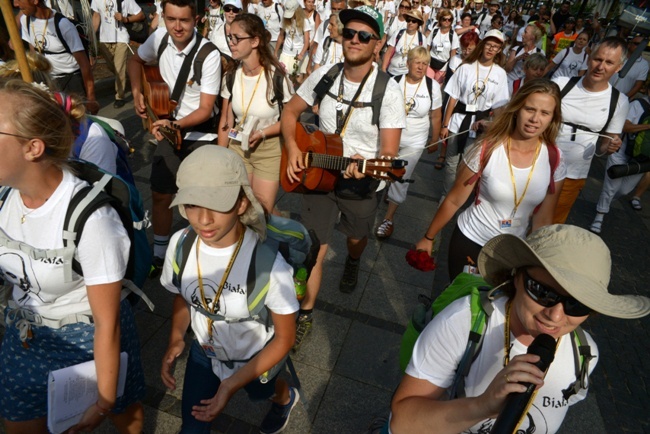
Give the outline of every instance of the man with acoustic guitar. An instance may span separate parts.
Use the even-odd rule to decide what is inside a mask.
[[[343,156],[361,160],[379,157],[396,157],[402,129],[406,126],[403,96],[396,82],[387,79],[372,62],[381,48],[384,30],[382,16],[376,9],[366,6],[340,11],[340,19],[345,26],[342,33],[344,61],[342,65],[317,70],[305,81],[284,109],[281,120],[282,133],[284,137],[288,162],[285,175],[292,182],[301,182],[301,171],[306,169],[301,150],[296,140],[296,124],[301,113],[311,106],[320,103],[319,114],[321,132],[339,134],[343,142]],[[312,312],[322,279],[323,262],[337,217],[341,212],[340,229],[347,237],[348,254],[339,289],[347,294],[356,288],[360,258],[367,244],[368,236],[373,229],[377,206],[376,191],[380,181],[365,176],[354,161],[339,175],[335,190],[326,194],[314,193],[304,194],[301,215],[304,226],[315,231],[321,242],[318,258],[307,284],[307,292],[300,309],[295,349],[299,347],[312,325]],[[377,94],[376,83],[382,83],[381,97],[374,98]],[[373,106],[372,101],[381,101],[379,106]]]
[[[144,119],[156,111],[155,102],[171,104],[173,112],[169,114],[168,119],[159,119],[152,123],[151,131],[159,142],[153,158],[150,180],[153,200],[152,221],[154,236],[154,256],[150,277],[155,278],[160,275],[171,231],[173,214],[169,207],[176,192],[176,174],[181,161],[194,150],[203,145],[216,143],[217,113],[215,102],[220,89],[221,77],[221,66],[220,53],[212,43],[198,34],[194,28],[195,5],[192,0],[163,0],[162,7],[165,29],[157,29],[129,60],[128,69],[134,100],[135,112]],[[142,70],[146,63],[155,63],[157,59],[162,78],[168,87],[167,93],[156,99],[147,101],[143,92]],[[173,136],[176,129],[182,131],[182,141]]]

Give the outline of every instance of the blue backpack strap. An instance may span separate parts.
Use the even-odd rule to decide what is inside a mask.
[[[269,291],[271,273],[279,248],[279,243],[269,237],[265,242],[257,244],[252,255],[247,277],[247,297],[248,307],[251,318],[261,323],[268,329],[271,324],[271,318],[265,303],[265,299]]]
[[[196,233],[191,226],[184,229],[176,243],[174,258],[172,264],[172,282],[180,291],[183,272],[192,247],[197,237]]]

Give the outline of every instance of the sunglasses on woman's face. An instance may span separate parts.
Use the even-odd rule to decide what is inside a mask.
[[[399,8],[401,9],[405,9],[410,10],[411,8],[411,6],[403,4],[400,4]]]
[[[229,13],[239,13],[240,11],[240,9],[236,7],[229,5],[223,7],[224,12]]]
[[[592,311],[591,309],[572,297],[560,295],[554,290],[530,277],[527,271],[524,270],[524,287],[528,295],[538,304],[544,307],[551,307],[561,303],[565,314],[569,316],[580,317],[589,315]]]
[[[405,18],[405,21],[408,23],[415,23],[419,24],[420,22],[419,20],[412,18],[407,18],[409,17]]]
[[[439,20],[442,22],[451,22],[452,20],[452,18],[450,17],[444,17]]]
[[[379,39],[377,36],[370,32],[364,31],[359,31],[348,28],[344,28],[342,34],[343,39],[350,40],[354,39],[354,35],[358,35],[358,39],[360,43],[367,44],[373,39]]]

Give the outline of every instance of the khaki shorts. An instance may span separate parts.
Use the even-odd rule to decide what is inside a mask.
[[[326,194],[312,193],[303,195],[301,217],[303,225],[308,229],[313,229],[322,244],[328,244],[335,225],[338,212],[342,212],[338,230],[351,239],[362,239],[372,233],[378,204],[377,193],[373,192],[369,198],[359,200],[339,198],[333,191]]]
[[[229,141],[229,147],[241,157],[245,165],[248,174],[252,175],[256,178],[272,181],[279,181],[280,177],[281,147],[280,138],[279,137],[268,138],[255,147],[246,151],[243,151],[240,143],[232,140]]]

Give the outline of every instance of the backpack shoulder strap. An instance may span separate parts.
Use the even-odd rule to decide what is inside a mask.
[[[11,190],[11,187],[5,186],[0,186],[0,208],[1,210]]]
[[[454,33],[451,28],[448,33],[450,45],[454,46],[453,45],[453,33]]]
[[[547,149],[550,167],[551,169],[550,173],[549,190],[551,194],[555,194],[555,188],[554,175],[557,168],[559,164],[559,152],[557,146],[554,144],[547,144]]]
[[[274,96],[271,102],[277,102],[279,110],[281,114],[283,109],[284,91],[284,83],[285,77],[280,69],[275,69],[273,76],[273,84]]]
[[[339,75],[343,68],[343,63],[339,63],[332,66],[329,70],[319,81],[314,88],[314,92],[316,95],[314,102],[314,105],[319,104],[327,93],[333,84],[335,79]]]
[[[278,19],[281,23],[282,19],[282,18],[279,13],[279,4],[277,3],[275,3],[274,8],[278,17]]]
[[[186,263],[197,236],[196,232],[193,230],[192,226],[188,226],[183,231],[177,241],[172,264],[172,282],[179,290],[181,287],[182,277]]]
[[[487,147],[487,142],[483,141],[481,145],[481,151],[479,161],[479,170],[467,180],[465,181],[464,185],[466,186],[476,184],[475,189],[475,205],[480,204],[479,191],[480,193],[480,182],[478,182],[486,165],[487,165],[487,161],[484,161]]]
[[[578,393],[582,390],[586,390],[589,385],[588,377],[589,375],[589,362],[596,357],[591,352],[591,348],[585,333],[581,327],[577,327],[571,335],[572,337],[571,341],[574,354],[574,365],[576,377],[576,381],[562,391],[563,397],[567,400],[573,395]]]
[[[212,42],[208,41],[207,43],[202,45],[198,51],[194,59],[193,70],[193,76],[190,82],[194,82],[199,85],[201,84],[202,70],[205,59],[214,51],[219,51],[218,49]],[[200,43],[197,39],[197,44]]]
[[[57,12],[55,12],[54,17],[54,25],[56,34],[58,38],[62,44],[66,52],[72,54],[71,50],[67,42],[64,38],[61,31],[60,27],[60,23],[61,21],[64,17],[61,13]]]
[[[395,46],[396,48],[397,44],[403,35],[405,33],[406,29],[401,29],[398,33],[396,37]]]
[[[565,85],[562,89],[561,92],[560,97],[561,99],[565,97],[575,85],[579,82],[582,77],[578,76],[574,77],[572,77]]]
[[[640,98],[635,101],[638,101],[641,105],[643,109],[643,112],[640,119],[641,120],[647,116],[650,112],[650,102],[649,102],[644,98]]]
[[[439,28],[437,27],[435,27],[432,32],[432,39],[431,37],[432,43],[438,33],[439,32]]]
[[[157,60],[159,64],[161,57],[169,42],[169,35],[167,32],[163,37],[157,51]]]
[[[200,45],[203,38],[197,31],[196,33],[196,41],[193,47],[188,54],[183,62],[179,73],[176,80],[170,99],[172,101],[178,102],[189,77],[190,67],[198,51]]]
[[[428,93],[432,101],[433,101],[433,80],[431,77],[425,76],[426,86],[427,84]]]
[[[234,84],[237,69],[233,69],[226,73],[224,78],[226,87],[230,95],[229,100],[232,101],[232,95]]]
[[[620,91],[612,86],[612,89],[609,107],[608,117],[606,122],[600,133],[600,134],[604,134],[606,132],[610,122],[614,115],[616,108],[616,106],[620,96]]]
[[[278,253],[279,244],[268,238],[265,242],[259,242],[254,249],[248,271],[247,280],[247,300],[249,312],[252,318],[269,328],[270,324],[270,316],[264,302],[270,287],[270,280],[272,268]]]
[[[372,124],[379,127],[379,120],[381,108],[387,85],[390,78],[390,75],[385,72],[378,70],[376,79],[372,94],[372,108],[373,112],[372,119]]]

